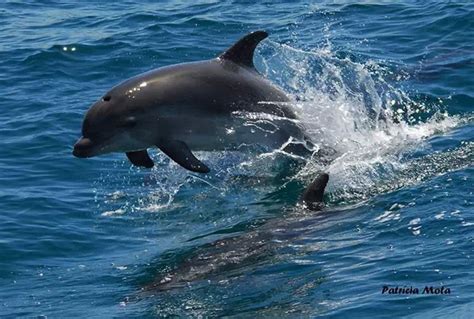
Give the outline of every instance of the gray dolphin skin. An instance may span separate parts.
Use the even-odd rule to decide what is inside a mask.
[[[74,146],[73,156],[85,158],[113,152],[125,152],[129,160],[136,166],[151,168],[154,164],[146,150],[151,147],[157,147],[179,165],[193,172],[206,173],[211,170],[193,155],[192,151],[205,151],[236,150],[243,145],[261,145],[274,149],[291,144],[291,141],[301,141],[297,145],[310,145],[290,105],[290,100],[281,90],[259,74],[253,64],[254,51],[259,42],[269,35],[263,31],[256,31],[245,36],[217,58],[204,61],[174,65],[157,69],[131,78],[113,88],[91,107],[85,116],[82,127],[82,136]],[[253,116],[261,119],[259,127],[244,124]]]
[[[258,264],[267,260],[278,254],[279,249],[283,249],[292,243],[290,242],[306,235],[300,231],[308,225],[313,225],[321,220],[315,220],[315,213],[309,215],[308,210],[318,212],[324,209],[323,196],[330,176],[322,172],[306,189],[301,198],[301,206],[292,209],[281,218],[272,219],[254,230],[245,233],[239,236],[233,236],[218,240],[197,249],[193,249],[194,253],[170,271],[161,274],[149,284],[142,288],[144,292],[160,291],[181,288],[204,279],[208,280],[212,277],[223,275],[228,278],[229,274],[236,273],[247,266]]]

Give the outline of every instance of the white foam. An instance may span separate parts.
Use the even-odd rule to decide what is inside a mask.
[[[330,191],[335,200],[362,200],[368,198],[384,179],[406,169],[407,164],[401,160],[404,155],[418,148],[424,147],[424,141],[435,134],[441,134],[450,130],[460,124],[461,119],[455,116],[451,116],[442,110],[441,102],[430,109],[426,104],[413,100],[402,88],[402,81],[410,77],[404,72],[397,73],[388,63],[373,61],[356,62],[347,57],[338,57],[329,42],[323,47],[309,52],[270,42],[266,49],[272,51],[270,58],[263,60],[264,74],[275,80],[298,100],[295,107],[312,140],[321,148],[330,147],[337,151],[338,157],[327,167],[310,162],[299,173],[297,177],[306,180],[314,177],[317,172],[323,170],[330,174]],[[276,66],[284,65],[283,76],[278,76],[273,70]],[[385,190],[391,186],[385,185]]]

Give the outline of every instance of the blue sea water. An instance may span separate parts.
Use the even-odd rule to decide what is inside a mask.
[[[0,6],[0,140],[0,317],[178,317],[292,318],[297,317],[470,318],[474,309],[474,210],[473,206],[474,140],[474,4],[470,1],[324,1],[320,3],[301,1],[103,1],[1,1]],[[114,85],[134,75],[165,65],[214,58],[247,32],[263,29],[271,34],[256,50],[256,68],[296,100],[294,107],[317,145],[330,145],[340,155],[326,167],[310,162],[277,183],[279,154],[252,155],[217,152],[199,154],[213,170],[208,176],[190,173],[171,162],[159,151],[151,152],[157,165],[152,171],[132,167],[122,154],[110,154],[91,159],[74,159],[71,146],[80,135],[81,122],[88,107]],[[295,205],[303,188],[321,169],[331,174],[324,212],[309,212]],[[449,288],[450,294],[382,294],[383,286],[422,289],[426,286]],[[160,290],[156,284],[165,280],[175,284]]]

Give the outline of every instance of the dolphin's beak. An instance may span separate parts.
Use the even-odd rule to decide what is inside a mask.
[[[77,157],[82,158],[92,157],[93,155],[93,151],[94,143],[88,138],[82,137],[75,143],[74,148],[72,154]]]

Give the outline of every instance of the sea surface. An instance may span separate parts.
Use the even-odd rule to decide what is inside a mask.
[[[47,318],[128,318],[141,317],[332,318],[472,318],[474,307],[474,2],[470,1],[136,1],[2,0],[0,10],[0,318],[30,317]],[[198,154],[213,170],[207,175],[190,173],[173,163],[157,149],[151,152],[156,164],[152,170],[133,168],[123,154],[111,154],[89,159],[74,158],[71,153],[74,142],[80,137],[82,120],[86,110],[110,88],[131,76],[166,65],[214,58],[248,32],[265,29],[271,35],[258,46],[255,58],[256,69],[292,96],[294,108],[315,144],[337,150],[335,161],[325,165],[313,160],[290,170],[279,152],[261,154],[216,152]],[[297,203],[303,188],[322,170],[330,174],[323,212],[309,212]],[[420,293],[383,293],[384,286],[409,290],[420,289]],[[424,287],[444,288],[443,293],[422,294]]]

